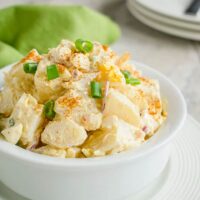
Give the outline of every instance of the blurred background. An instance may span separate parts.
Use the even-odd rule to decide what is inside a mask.
[[[11,5],[27,3],[28,4],[81,4],[97,10],[113,19],[120,27],[121,31],[121,38],[111,46],[119,53],[128,52],[132,53],[132,59],[146,64],[162,72],[174,82],[182,91],[187,101],[189,113],[200,122],[200,41],[200,19],[198,13],[196,12],[195,16],[189,16],[184,13],[192,1],[188,0],[175,0],[169,1],[163,0],[159,0],[161,7],[159,8],[159,4],[154,0],[155,4],[155,9],[150,7],[153,3],[147,8],[145,8],[145,3],[152,2],[152,0],[139,2],[144,5],[136,5],[134,0],[129,0],[128,3],[124,0],[42,0],[0,0],[0,7],[3,8]],[[182,12],[183,15],[176,16],[177,12]],[[161,8],[166,8],[167,10],[159,9]],[[171,1],[171,5],[167,4]],[[169,9],[171,13],[167,13]]]

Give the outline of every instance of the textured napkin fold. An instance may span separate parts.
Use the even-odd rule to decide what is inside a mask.
[[[96,40],[106,44],[110,44],[117,40],[120,34],[119,27],[109,18],[91,9],[81,6],[64,6],[36,5],[19,5],[6,8],[0,10],[0,67],[18,60],[32,48],[36,48],[41,53],[45,53],[48,49],[57,45],[61,39],[77,40],[75,39],[80,38],[91,40]]]

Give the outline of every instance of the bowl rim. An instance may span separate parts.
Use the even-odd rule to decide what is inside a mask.
[[[2,153],[7,156],[11,157],[11,159],[20,160],[32,165],[37,164],[42,166],[55,167],[62,167],[69,168],[73,167],[73,169],[83,167],[95,167],[93,166],[99,167],[111,165],[116,164],[128,162],[139,159],[140,158],[146,156],[164,146],[170,142],[172,138],[173,138],[183,125],[186,118],[187,112],[187,107],[183,96],[181,92],[175,84],[164,75],[158,71],[152,68],[145,64],[136,61],[132,61],[133,65],[136,66],[136,69],[142,68],[141,71],[145,70],[151,72],[162,79],[164,79],[167,83],[176,93],[179,99],[178,100],[180,104],[181,108],[181,116],[178,121],[173,130],[166,139],[162,141],[158,141],[155,145],[148,149],[143,151],[130,150],[126,151],[116,154],[102,157],[90,158],[79,159],[75,158],[68,158],[66,159],[47,156],[28,151],[22,148],[0,139],[0,154]],[[0,70],[0,74],[3,72],[8,70],[12,65],[9,65],[4,68]]]

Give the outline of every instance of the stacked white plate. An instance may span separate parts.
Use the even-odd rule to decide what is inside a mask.
[[[185,14],[185,10],[191,2],[191,0],[127,0],[127,6],[129,10],[138,20],[147,25],[157,30],[173,35],[188,39],[200,41],[200,12],[197,13],[197,15],[189,15]]]

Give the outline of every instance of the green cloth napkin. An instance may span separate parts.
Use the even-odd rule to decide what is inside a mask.
[[[57,45],[60,41],[62,39],[76,40],[78,38],[101,41],[101,43],[110,44],[117,40],[120,34],[119,27],[109,18],[91,9],[81,6],[64,6],[36,5],[19,5],[6,8],[0,10],[0,67],[18,60],[30,50],[35,47],[40,53],[45,53],[48,49]]]

